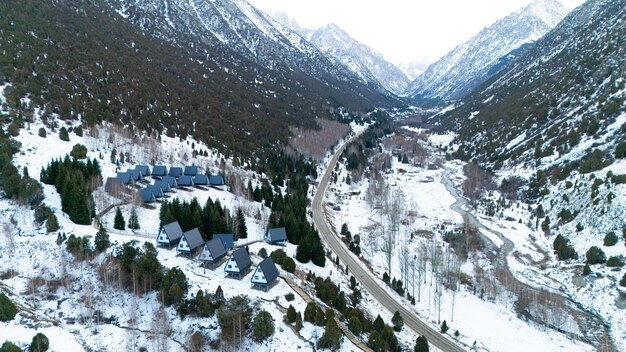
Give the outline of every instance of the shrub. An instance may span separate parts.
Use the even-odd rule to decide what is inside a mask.
[[[278,249],[271,252],[270,256],[275,264],[278,265],[282,265],[283,261],[283,259],[287,256],[285,252],[281,249]]]
[[[576,259],[578,256],[574,249],[569,243],[569,242],[566,238],[559,234],[556,237],[553,243],[553,247],[557,256],[559,260]]]
[[[47,132],[46,132],[45,128],[41,127],[42,128],[39,128],[38,132],[38,136],[44,138],[48,137],[47,136]]]
[[[612,246],[616,244],[618,240],[618,238],[615,232],[611,231],[604,237],[604,245],[607,246]]]
[[[77,159],[85,159],[87,156],[87,149],[84,145],[80,144],[75,144],[73,147],[71,153],[70,151],[70,156]]]
[[[605,254],[600,248],[596,246],[592,246],[587,252],[586,255],[587,263],[592,265],[595,264],[601,264],[606,262],[606,258]]]
[[[626,142],[622,142],[617,145],[615,149],[615,158],[626,158]]]
[[[7,341],[5,341],[0,348],[0,352],[23,352],[22,349],[17,346],[11,342]]]
[[[259,257],[263,258],[263,259],[267,258],[268,254],[266,249],[264,247],[260,249],[258,253]]]
[[[74,132],[77,136],[82,137],[83,135],[83,130],[82,126],[78,125],[80,126],[77,126],[74,130]]]
[[[294,300],[295,298],[295,297],[293,293],[288,293],[284,296],[285,298],[288,302],[289,302]]]
[[[274,334],[274,322],[270,313],[262,309],[253,320],[253,337],[256,342],[261,342],[265,340]]]
[[[57,231],[59,228],[58,220],[56,216],[52,211],[48,215],[46,226],[46,232],[49,233]]]
[[[43,352],[48,350],[49,348],[49,341],[47,337],[43,334],[39,333],[34,336],[30,346],[29,348],[29,352]]]
[[[626,287],[626,273],[625,273],[620,281],[620,286]]]
[[[64,141],[69,141],[69,135],[67,130],[65,127],[61,127],[59,131],[59,138]]]
[[[285,257],[283,260],[282,265],[281,264],[282,269],[290,273],[294,273],[296,268],[296,264],[294,260],[293,259],[289,257]]]
[[[607,266],[610,267],[621,267],[625,265],[623,258],[618,256],[612,256],[608,259],[607,264]]]
[[[13,303],[4,293],[0,293],[0,321],[6,322],[13,320],[18,311],[17,308]]]

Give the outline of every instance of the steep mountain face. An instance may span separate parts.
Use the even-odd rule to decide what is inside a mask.
[[[346,32],[335,24],[330,24],[314,30],[303,28],[293,19],[283,12],[278,12],[270,15],[277,21],[296,32],[329,57],[346,66],[363,81],[377,83],[389,91],[400,95],[410,82],[406,74],[399,68],[384,59],[382,55],[366,45],[354,39]]]
[[[105,120],[147,132],[182,137],[193,135],[210,146],[231,153],[249,154],[287,140],[290,125],[316,129],[315,117],[331,117],[333,108],[341,106],[353,111],[367,111],[378,106],[392,106],[399,103],[387,93],[381,93],[382,87],[363,84],[343,67],[325,58],[319,51],[296,34],[281,27],[263,27],[252,22],[264,16],[239,3],[222,1],[224,8],[211,7],[215,2],[129,1],[94,2],[79,0],[42,2],[34,0],[0,2],[0,33],[3,53],[0,57],[0,82],[9,84],[5,92],[12,107],[21,107],[21,99],[29,98],[20,114],[25,116],[40,108],[49,116],[79,120],[89,125]],[[242,8],[258,17],[246,17]]]
[[[346,88],[345,82],[358,85],[352,90],[356,95],[375,96],[385,91],[377,82],[367,81],[347,70],[339,63],[328,58],[314,46],[296,33],[255,8],[244,0],[110,0],[110,4],[120,13],[144,30],[159,38],[169,41],[176,41],[183,37],[198,42],[199,50],[208,50],[207,55],[213,55],[215,50],[224,51],[224,47],[268,69],[282,71],[288,70],[301,72],[330,86]]]
[[[510,56],[512,51],[519,48],[523,45],[537,40],[550,30],[565,16],[567,12],[563,5],[556,0],[537,0],[514,13],[496,22],[489,27],[484,29],[468,41],[458,46],[439,60],[428,67],[429,68],[406,88],[405,95],[409,97],[436,98],[447,100],[456,100],[461,98],[474,88],[488,79],[492,76],[498,63]]]
[[[404,73],[398,68],[389,62],[385,60],[383,56],[366,45],[355,40],[346,32],[333,23],[313,31],[301,31],[300,33],[304,36],[314,45],[329,56],[333,57],[348,67],[362,79],[369,82],[377,82],[390,91],[396,94],[401,94],[410,82]]]
[[[601,149],[603,158],[609,159],[617,142],[626,140],[625,111],[626,60],[623,39],[626,32],[626,14],[623,0],[590,0],[567,16],[558,26],[512,62],[502,71],[464,99],[454,108],[434,118],[442,127],[459,131],[460,153],[497,169],[524,165],[532,171],[538,165],[551,165],[564,160],[576,161],[589,155],[592,147]]]

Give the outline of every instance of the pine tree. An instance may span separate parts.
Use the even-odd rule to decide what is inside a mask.
[[[328,319],[326,323],[324,333],[317,343],[317,349],[329,349],[333,351],[338,350],[341,346],[341,333],[339,328],[336,323],[335,319]]]
[[[57,231],[59,228],[59,226],[57,218],[53,212],[50,212],[48,215],[46,225],[46,232],[49,233]]]
[[[394,331],[401,331],[404,324],[402,316],[400,315],[399,311],[396,311],[393,316],[392,319],[393,327]]]
[[[583,269],[582,275],[585,276],[587,276],[591,274],[591,270],[589,264],[585,264],[585,265]]]
[[[246,222],[244,214],[241,208],[239,208],[237,212],[238,226],[238,232],[239,238],[247,238],[248,235],[247,230]]]
[[[304,312],[304,320],[308,322],[313,323],[315,322],[315,317],[317,310],[316,304],[312,302],[311,302],[307,304],[307,305]]]
[[[440,329],[441,333],[445,334],[449,329],[449,326],[448,328],[447,323],[445,319],[441,325]]]
[[[120,208],[117,208],[114,220],[114,229],[120,230],[124,230],[126,226],[124,218]]]
[[[141,228],[140,227],[137,213],[135,207],[132,207],[128,225],[129,228],[133,230],[137,230]]]
[[[102,252],[106,250],[110,245],[109,236],[106,230],[103,226],[100,226],[100,227],[95,237],[94,243],[97,251]]]
[[[381,334],[385,326],[385,324],[381,316],[379,315],[378,314],[373,323],[373,328]]]
[[[297,317],[297,313],[295,309],[292,305],[290,305],[287,310],[286,317],[287,321],[289,324],[293,324],[296,321]]]
[[[414,352],[429,352],[429,347],[427,339],[423,336],[419,336],[416,341],[415,347],[414,348]]]
[[[302,317],[300,313],[298,311],[298,315],[297,313],[294,329],[295,327],[296,331],[300,331],[303,327]]]

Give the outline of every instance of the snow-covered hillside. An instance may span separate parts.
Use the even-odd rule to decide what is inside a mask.
[[[466,42],[458,46],[436,62],[430,65],[428,69],[407,87],[404,94],[409,97],[437,98],[447,100],[453,100],[460,99],[474,88],[487,80],[500,70],[508,60],[519,54],[509,54],[526,43],[534,42],[550,31],[568,12],[558,0],[535,0],[534,2],[482,30],[475,36]]]

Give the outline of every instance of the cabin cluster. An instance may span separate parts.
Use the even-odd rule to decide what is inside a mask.
[[[223,177],[218,175],[208,175],[200,173],[197,166],[173,167],[168,168],[163,165],[156,165],[151,168],[147,165],[138,165],[134,168],[123,172],[117,172],[116,177],[107,178],[105,185],[105,191],[109,194],[118,198],[124,193],[129,193],[134,192],[140,201],[145,204],[149,204],[157,202],[161,199],[166,197],[177,189],[187,189],[193,187],[203,189],[206,187],[211,187],[222,190],[226,189]]]
[[[204,267],[208,267],[212,270],[224,264],[224,271],[227,276],[238,279],[245,277],[252,269],[252,261],[245,247],[235,248],[234,234],[214,234],[211,240],[205,242],[197,228],[189,231],[183,232],[177,220],[176,221],[163,226],[157,236],[157,245],[171,248],[175,246],[177,252],[191,257],[200,252],[198,258]],[[255,269],[251,279],[252,286],[266,291],[276,283],[279,275],[277,267],[270,257],[261,261]],[[284,244],[287,240],[285,228],[275,228],[268,230],[264,237],[265,242],[273,245]]]

